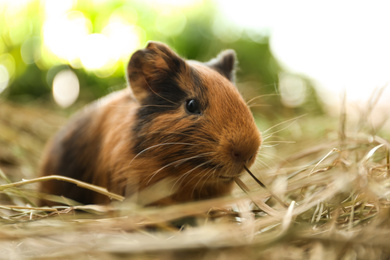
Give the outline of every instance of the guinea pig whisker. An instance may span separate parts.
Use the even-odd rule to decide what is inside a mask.
[[[205,173],[202,172],[204,171],[199,172],[197,176],[201,176],[195,185],[193,185],[193,189],[192,190],[191,195],[194,196],[195,191],[198,187],[198,186],[203,179],[204,179],[203,183],[198,190],[199,190],[200,194],[205,184],[207,183],[208,179],[210,179],[213,174],[208,174],[212,171],[214,171],[214,173],[217,169],[218,168],[214,167],[210,169]],[[195,176],[190,180],[191,181]]]
[[[272,153],[270,154],[263,151],[262,152],[262,153],[257,156],[259,157],[256,157],[255,164],[259,165],[269,170],[275,169],[275,165],[279,164],[280,162],[284,164],[289,163],[285,158],[282,158],[282,157]]]
[[[260,163],[262,165],[266,168],[270,170],[272,169],[272,167],[264,161],[260,159],[256,159],[256,162]]]
[[[171,142],[167,143],[162,143],[150,146],[151,147],[146,148],[135,155],[131,161],[130,161],[129,165],[131,165],[131,163],[141,155],[146,152],[152,149],[157,148],[162,146],[171,145],[184,145],[193,146],[197,145],[192,143],[176,142]]]
[[[221,163],[220,163],[216,165],[204,174],[201,177],[195,185],[194,185],[192,193],[193,194],[198,185],[203,179],[203,183],[202,185],[199,189],[199,191],[201,191],[206,183],[207,183],[209,179],[216,175],[217,168],[218,169],[221,165]],[[217,182],[219,181],[217,178]],[[199,176],[201,174],[200,172]],[[211,174],[209,173],[212,172]]]
[[[207,167],[206,169],[202,171],[197,174],[193,175],[192,178],[188,181],[190,182],[196,178],[200,176],[205,176],[203,175],[202,175],[204,171],[208,169]],[[202,166],[206,165],[212,162],[212,160],[208,160],[210,161],[204,162],[202,165],[195,167],[198,168]],[[208,172],[212,171],[213,169],[217,168],[217,166],[213,166]]]
[[[286,163],[287,162],[285,158],[274,153],[268,153],[266,149],[264,151],[264,149],[260,151],[257,156],[256,161],[259,160],[260,160],[261,163],[261,159],[259,158],[265,158],[270,160],[274,162],[274,161],[278,160],[277,161]]]
[[[277,143],[272,145],[268,145],[263,143],[262,146],[264,148],[272,148],[280,145],[280,143]]]
[[[272,134],[274,134],[282,131],[286,129],[292,125],[296,120],[305,116],[306,116],[304,113],[304,115],[298,116],[281,122],[261,132],[264,134],[273,129],[281,125],[286,124],[288,125],[271,133]]]
[[[183,182],[190,173],[203,166],[211,162],[211,160],[210,160],[208,161],[207,161],[199,165],[198,165],[190,170],[186,172],[181,176],[177,179],[173,185],[172,190],[175,186],[175,185],[179,183],[180,180],[180,184],[179,185]],[[194,178],[194,177],[201,174],[204,170],[200,172],[191,178],[189,181],[190,183]]]
[[[274,141],[270,140],[270,141],[263,142],[262,145],[263,146],[265,145],[263,144],[268,144],[272,143],[279,144],[294,144],[297,142],[293,141],[285,141],[279,140],[281,141],[276,140]]]
[[[271,107],[271,105],[269,104],[254,104],[247,107],[250,107],[248,108],[261,107]]]
[[[272,134],[264,135],[264,131],[263,134],[262,139],[263,143],[270,138],[274,136]]]
[[[246,104],[250,107],[253,105],[249,104],[256,100],[260,98],[262,98],[272,96],[278,96],[281,94],[273,93],[271,94],[266,94],[257,96],[247,101],[246,100]]]
[[[279,139],[283,137],[275,135],[273,134],[275,133],[271,133],[267,135],[263,135],[262,144],[262,145],[272,143],[279,143],[292,144],[296,143],[295,141],[291,141],[277,140],[268,140],[272,138],[276,138]]]
[[[202,187],[201,188],[205,187],[204,186],[210,178],[217,176],[217,177],[220,175],[216,173],[218,172],[217,171],[219,167],[222,164],[218,164],[220,165],[216,165],[212,170],[212,172],[213,173],[209,174],[208,175],[203,183]],[[218,182],[221,180],[218,178],[216,180]]]
[[[165,169],[173,165],[175,165],[177,166],[186,162],[190,160],[200,158],[213,153],[209,152],[207,153],[205,153],[198,155],[190,157],[177,160],[172,162],[168,164],[167,164],[156,171],[152,173],[147,183],[148,185],[152,179],[160,172]]]

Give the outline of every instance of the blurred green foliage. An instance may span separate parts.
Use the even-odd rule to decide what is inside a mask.
[[[259,35],[254,39],[245,29],[235,38],[218,35],[218,28],[229,29],[230,23],[216,26],[217,6],[213,1],[193,1],[187,5],[174,6],[158,4],[159,1],[122,0],[104,1],[91,0],[79,1],[39,1],[35,0],[14,2],[10,0],[0,3],[0,65],[7,69],[0,82],[4,82],[1,97],[21,102],[39,101],[52,102],[51,87],[56,73],[69,68],[75,72],[80,82],[80,95],[78,99],[79,104],[92,100],[125,86],[124,73],[126,64],[132,52],[144,46],[148,40],[162,41],[168,44],[182,56],[191,59],[206,61],[216,56],[222,49],[233,48],[237,53],[239,64],[237,72],[237,83],[245,98],[249,100],[254,97],[260,97],[252,102],[253,109],[268,118],[279,117],[306,111],[321,112],[322,110],[309,80],[302,79],[306,87],[306,100],[295,107],[284,106],[278,91],[279,76],[282,69],[272,54],[270,48],[268,35]],[[44,31],[50,18],[48,6],[54,10],[63,8],[64,14],[81,15],[89,34],[101,34],[114,15],[129,24],[134,26],[137,38],[137,45],[129,48],[129,52],[107,65],[104,70],[87,68],[77,59],[71,60],[57,55],[47,44]],[[62,27],[58,27],[59,43],[62,39]],[[101,56],[106,49],[102,48],[93,55]],[[75,36],[74,43],[81,44],[81,40]],[[114,45],[107,48],[115,49]]]

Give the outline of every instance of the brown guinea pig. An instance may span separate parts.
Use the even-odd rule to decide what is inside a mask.
[[[161,43],[149,42],[146,48],[133,53],[127,68],[127,75],[130,88],[113,93],[93,103],[77,114],[49,143],[43,158],[41,171],[43,175],[59,174],[104,187],[110,191],[126,196],[130,196],[167,178],[174,179],[175,193],[155,204],[167,204],[211,198],[227,194],[231,191],[234,181],[244,170],[244,164],[248,167],[254,163],[261,141],[261,137],[249,109],[233,83],[235,59],[235,53],[231,50],[224,51],[216,58],[206,63],[183,60],[167,46]],[[61,195],[84,204],[93,203],[107,203],[109,199],[96,193],[66,182],[56,181],[42,183],[41,190],[50,194]]]

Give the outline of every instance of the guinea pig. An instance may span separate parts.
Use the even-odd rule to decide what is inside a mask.
[[[174,179],[175,192],[168,197],[154,204],[170,204],[212,198],[228,194],[232,191],[235,178],[240,176],[245,166],[250,167],[254,162],[261,143],[261,135],[256,126],[251,112],[234,84],[236,56],[233,50],[222,51],[216,58],[204,63],[182,59],[165,44],[150,41],[144,49],[136,51],[132,56],[127,67],[128,88],[113,93],[87,106],[73,117],[67,125],[60,130],[48,144],[44,153],[41,168],[42,175],[62,175],[104,187],[112,192],[127,196],[135,194],[167,178]],[[109,202],[109,198],[67,182],[57,181],[42,182],[41,189],[45,193],[63,196],[84,204],[103,204]]]

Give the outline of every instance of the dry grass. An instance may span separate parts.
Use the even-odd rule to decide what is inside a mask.
[[[390,255],[390,220],[389,216],[390,194],[390,163],[389,155],[390,143],[384,137],[363,129],[374,129],[360,122],[355,129],[347,121],[347,113],[342,113],[339,124],[324,136],[304,135],[306,141],[282,146],[272,166],[252,168],[253,172],[266,186],[269,190],[262,188],[248,175],[237,182],[245,192],[237,188],[233,196],[160,208],[144,208],[133,203],[131,199],[108,206],[82,205],[55,207],[35,207],[33,198],[41,196],[28,181],[20,182],[20,177],[41,181],[34,178],[33,168],[45,139],[35,136],[46,136],[54,130],[53,126],[62,120],[54,116],[44,119],[48,131],[28,125],[28,120],[34,121],[33,110],[29,109],[29,119],[21,119],[28,111],[1,103],[0,125],[0,141],[8,145],[0,147],[0,165],[1,171],[0,194],[0,259],[21,259],[25,258],[46,259],[71,258],[86,259],[277,259],[387,259]],[[306,117],[299,120],[304,130],[321,120]],[[325,129],[330,119],[322,117],[323,123],[316,127]],[[5,116],[10,114],[14,115],[12,120]],[[97,192],[107,192],[98,188]]]

